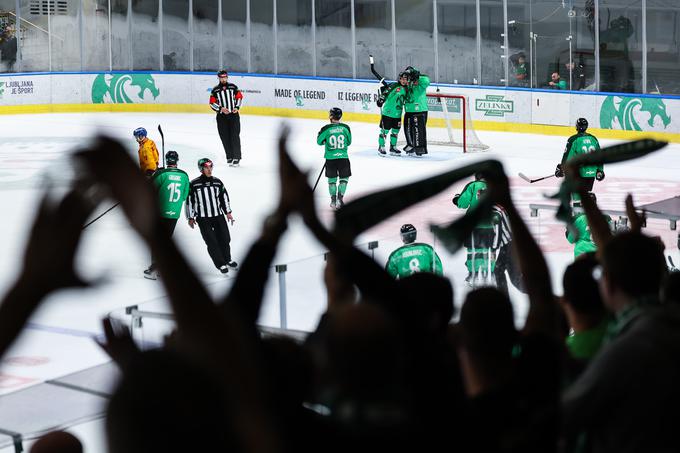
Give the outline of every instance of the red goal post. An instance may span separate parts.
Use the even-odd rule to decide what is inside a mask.
[[[444,146],[458,146],[463,148],[463,152],[478,152],[490,148],[480,140],[475,131],[470,111],[469,99],[466,95],[435,92],[427,93],[428,107],[428,119],[427,140],[428,144]]]

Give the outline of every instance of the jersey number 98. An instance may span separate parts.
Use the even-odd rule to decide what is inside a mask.
[[[331,135],[328,140],[329,141],[329,145],[331,149],[345,149],[345,137],[344,135],[340,135],[336,136],[335,135]]]

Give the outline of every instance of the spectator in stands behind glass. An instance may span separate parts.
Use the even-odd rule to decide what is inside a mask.
[[[530,79],[529,65],[526,61],[526,57],[524,53],[520,52],[521,53],[514,54],[510,56],[510,60],[513,66],[514,76],[514,85],[524,87],[528,87]]]
[[[585,66],[582,60],[577,64],[573,62],[565,64],[567,71],[571,72],[572,84],[572,90],[584,90],[586,86]]]
[[[0,54],[1,60],[7,64],[6,72],[12,72],[16,61],[17,49],[17,41],[14,30],[11,26],[7,26],[0,37]]]
[[[565,90],[569,87],[567,87],[567,82],[561,79],[560,75],[558,72],[554,72],[551,76],[551,81],[548,83],[551,88],[561,90]]]

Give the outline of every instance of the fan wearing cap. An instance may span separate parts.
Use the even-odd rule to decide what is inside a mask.
[[[210,106],[216,113],[216,119],[218,132],[224,148],[228,164],[233,167],[238,166],[241,160],[240,121],[239,111],[242,103],[243,95],[236,85],[228,82],[228,75],[227,71],[223,70],[218,73],[219,84],[212,89],[209,102]]]
[[[158,169],[159,157],[159,152],[153,140],[149,139],[146,128],[140,127],[133,131],[133,135],[138,143],[139,144],[139,148],[138,152],[140,167],[147,177],[150,177]]]
[[[202,236],[207,246],[208,252],[216,268],[226,275],[230,269],[235,270],[238,266],[236,262],[231,259],[230,243],[231,239],[226,219],[233,224],[235,221],[232,215],[229,196],[222,181],[212,175],[213,163],[209,158],[202,158],[197,161],[201,175],[190,182],[189,195],[185,207],[186,217],[191,228],[198,224]]]
[[[165,154],[166,168],[160,168],[153,174],[152,181],[158,192],[162,221],[164,226],[171,236],[175,230],[176,224],[181,214],[182,206],[188,195],[190,184],[189,178],[186,172],[178,168],[177,165],[179,158],[177,151],[171,150]],[[152,257],[152,264],[144,272],[144,278],[155,280],[157,277],[155,264]]]
[[[439,275],[443,275],[442,263],[438,255],[430,245],[422,243],[416,243],[417,231],[415,227],[411,224],[404,224],[400,230],[401,238],[404,244],[390,254],[386,266],[386,270],[390,276],[396,279],[404,278],[416,273],[423,272],[433,273]]]

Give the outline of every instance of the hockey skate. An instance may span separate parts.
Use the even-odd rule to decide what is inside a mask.
[[[144,270],[143,274],[145,279],[153,280],[157,280],[158,276],[158,272],[156,271],[154,266],[153,265],[148,268]]]
[[[336,208],[337,210],[337,198],[334,194],[332,197],[331,195],[331,200],[330,207],[335,210]]]
[[[403,149],[403,150],[407,155],[411,155],[414,153],[414,149],[413,146],[410,145],[406,145]]]
[[[236,271],[234,270],[238,270],[238,263],[234,261],[230,261],[227,265],[229,268],[230,269]]]
[[[219,269],[219,271],[223,274],[227,274],[229,271],[229,269],[227,265],[222,265]]]
[[[336,209],[339,209],[343,207],[344,205],[343,195],[339,194],[337,196]]]
[[[240,161],[239,159],[234,159],[230,166],[235,167],[239,167]]]
[[[386,152],[384,147],[383,146],[379,146],[378,151],[379,155],[384,156],[386,155]]]
[[[429,153],[428,152],[427,149],[423,148],[418,148],[414,150],[415,154],[415,155],[419,157]]]
[[[464,280],[467,286],[472,286],[473,278],[473,277],[472,273],[468,271],[468,273]]]
[[[391,146],[389,152],[389,154],[395,156],[399,156],[401,155],[401,151],[395,147],[393,146]]]

